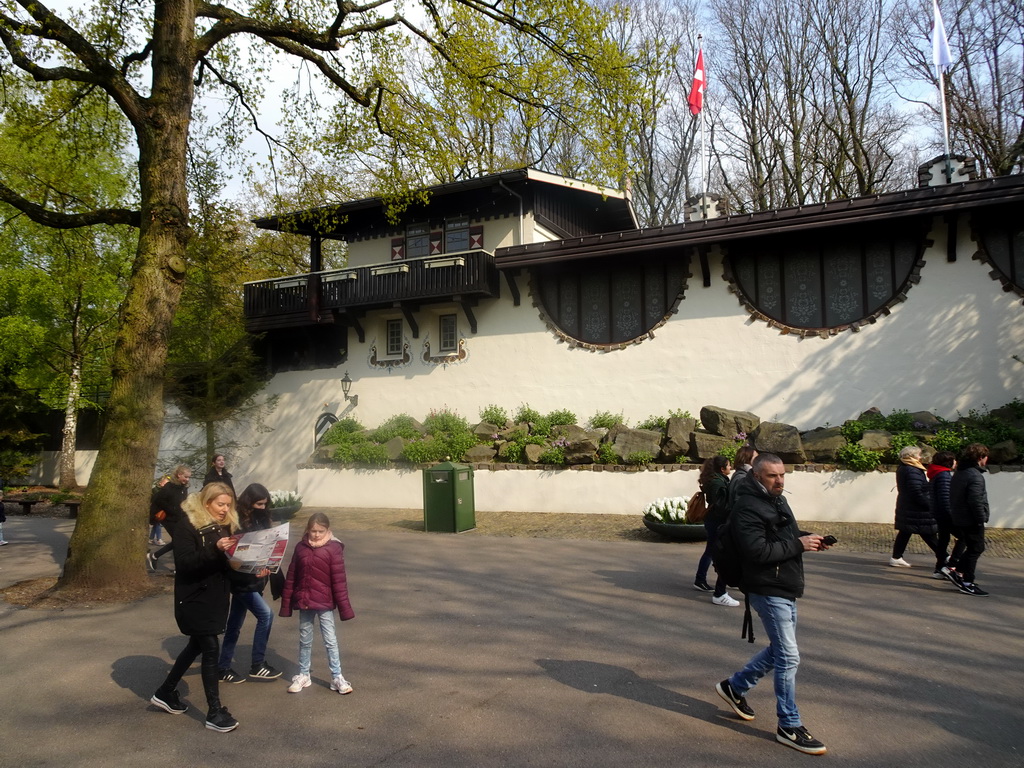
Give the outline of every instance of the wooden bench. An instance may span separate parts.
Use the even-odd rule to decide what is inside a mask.
[[[22,515],[28,515],[32,512],[32,508],[35,504],[40,503],[39,500],[12,500],[20,504],[22,508]]]
[[[67,500],[62,503],[69,509],[69,517],[72,519],[77,519],[79,509],[82,503],[82,500]]]

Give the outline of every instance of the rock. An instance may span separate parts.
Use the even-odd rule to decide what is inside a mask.
[[[935,415],[928,411],[920,411],[909,414],[915,429],[931,429],[938,426],[941,422]]]
[[[337,447],[336,445],[331,444],[329,445],[319,445],[315,450],[313,456],[314,461],[333,461],[335,452]]]
[[[891,433],[884,430],[866,430],[863,434],[862,438],[858,441],[858,445],[868,450],[879,451],[888,451],[891,447]]]
[[[700,411],[700,418],[703,428],[711,434],[729,438],[731,441],[738,433],[751,434],[760,423],[759,417],[752,413],[741,411],[734,411],[714,406],[703,406]]]
[[[399,436],[397,436],[384,443],[389,461],[394,462],[402,460],[404,448],[409,441]]]
[[[876,407],[871,407],[859,415],[856,420],[861,421],[868,420],[872,418],[882,416],[880,409]]]
[[[470,463],[488,462],[493,460],[498,453],[493,447],[482,444],[478,444],[469,449],[464,455],[463,461]]]
[[[835,463],[837,451],[846,445],[846,440],[842,435],[839,427],[822,427],[800,434],[801,442],[807,459],[817,463]]]
[[[785,463],[803,464],[806,460],[806,456],[799,432],[795,426],[779,423],[761,422],[751,435],[751,442],[759,453],[771,453],[777,455]]]
[[[630,429],[622,423],[618,423],[612,427],[607,429],[604,437],[604,441],[610,443],[614,443],[618,435],[624,431],[628,431]]]
[[[691,440],[690,455],[696,457],[698,461],[702,461],[720,454],[723,448],[727,446],[734,445],[735,441],[731,439],[698,431],[691,432]]]
[[[595,462],[595,455],[603,435],[597,431],[588,431],[576,425],[561,425],[555,427],[552,431],[554,439],[566,443],[563,447],[567,464],[573,465],[590,464]]]
[[[664,439],[661,446],[660,461],[672,463],[681,455],[687,454],[691,450],[692,438],[696,424],[696,420],[692,418],[670,417],[667,422]]]
[[[478,437],[483,438],[493,439],[493,436],[498,434],[499,430],[498,426],[487,422],[481,422],[472,429],[473,434]]]
[[[661,452],[662,432],[651,430],[631,429],[623,427],[615,436],[612,449],[622,462],[631,454],[642,452],[648,453],[652,458],[656,458]],[[609,433],[615,431],[614,427]]]
[[[1015,441],[1011,440],[1004,440],[989,447],[990,455],[989,462],[996,464],[1007,463],[1016,458],[1019,454]]]
[[[533,444],[526,444],[524,447],[524,458],[526,464],[537,464],[541,455],[546,450],[544,446]]]

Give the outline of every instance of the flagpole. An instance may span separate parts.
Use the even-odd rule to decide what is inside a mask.
[[[705,121],[705,113],[702,100],[702,108],[700,112],[701,124],[701,211],[702,219],[707,219],[707,171],[706,167],[707,163]],[[698,34],[697,38],[698,46],[698,51],[702,51],[702,34]],[[704,81],[706,85],[707,80],[705,64]]]
[[[944,136],[945,160],[945,166],[946,184],[952,183],[952,171],[950,149],[948,123],[947,107],[944,88],[944,75],[940,67],[938,73],[943,132]]]

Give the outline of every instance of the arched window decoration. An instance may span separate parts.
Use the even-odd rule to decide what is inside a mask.
[[[729,252],[735,291],[753,313],[782,328],[817,333],[832,333],[871,322],[895,303],[904,299],[908,284],[918,280],[919,258],[924,245],[922,228],[912,226],[901,231],[866,226],[857,230],[821,230],[811,235],[770,238],[731,246]]]
[[[532,272],[532,292],[543,317],[563,339],[574,345],[595,349],[610,349],[641,341],[649,336],[651,331],[663,324],[675,310],[685,291],[688,273],[688,258],[676,256],[631,263],[589,261],[535,268]]]
[[[1001,208],[995,211],[974,214],[972,222],[975,239],[981,246],[981,252],[975,256],[995,268],[992,277],[999,280],[1007,291],[1013,291],[1024,297],[1024,224],[1021,219],[1021,210],[1018,206]]]

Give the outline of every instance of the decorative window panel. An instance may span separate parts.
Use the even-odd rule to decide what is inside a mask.
[[[898,298],[905,289],[918,260],[923,238],[915,238],[913,232],[868,228],[869,237],[860,231],[840,230],[803,237],[772,238],[730,247],[732,276],[739,292],[751,308],[784,326],[818,330],[848,327],[878,313]]]
[[[441,352],[452,352],[457,351],[458,344],[457,333],[457,314],[447,314],[439,316],[439,343]]]
[[[405,258],[405,252],[406,242],[405,238],[393,238],[391,241],[391,260],[401,260]]]
[[[687,259],[665,259],[647,261],[639,260],[633,265],[624,268],[620,262],[588,262],[564,266],[541,267],[533,271],[533,287],[544,314],[563,336],[586,345],[609,346],[628,343],[643,336],[665,321],[681,297],[688,274]]]
[[[399,356],[403,353],[403,321],[400,319],[391,319],[386,321],[386,353],[388,357]]]
[[[974,237],[982,245],[980,257],[994,267],[996,272],[993,276],[999,279],[1007,290],[1012,290],[1020,295],[1024,295],[1024,227],[1019,206],[1002,206],[997,209],[983,214],[979,212],[972,216],[972,226]]]
[[[477,225],[469,228],[469,249],[480,249],[484,248],[484,227],[481,225]]]
[[[405,258],[411,258],[425,257],[430,255],[430,234],[428,225],[424,224],[414,224],[408,226],[406,230],[405,247]]]
[[[444,238],[445,236],[444,252],[448,253],[469,250],[470,248],[470,238],[469,221],[468,217],[459,217],[446,220]]]

